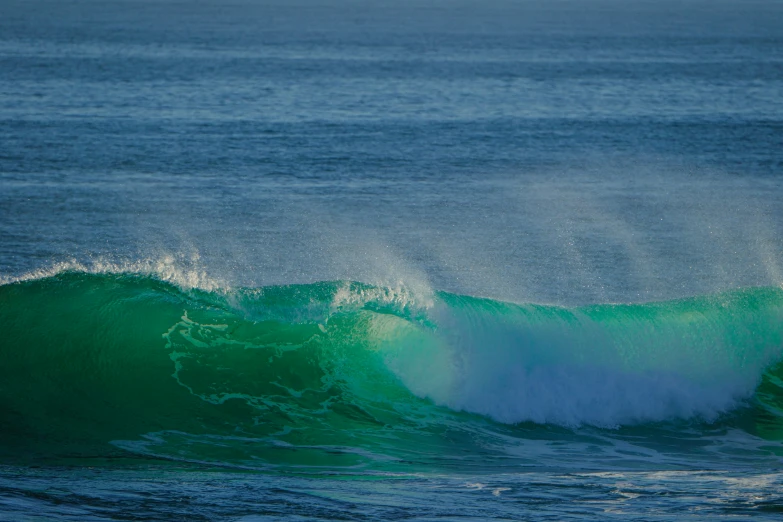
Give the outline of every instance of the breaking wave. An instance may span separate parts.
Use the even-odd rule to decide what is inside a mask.
[[[422,296],[405,290],[344,281],[242,289],[176,284],[174,278],[128,270],[85,270],[69,267],[0,285],[0,358],[0,439],[7,454],[82,455],[111,452],[248,465],[357,466],[443,455],[443,444],[470,454],[485,454],[511,438],[541,430],[566,434],[580,429],[617,430],[660,426],[667,423],[710,431],[717,424],[779,441],[783,402],[783,290],[774,287],[752,288],[673,301],[642,304],[605,304],[571,308],[534,304],[517,304],[442,292]]]

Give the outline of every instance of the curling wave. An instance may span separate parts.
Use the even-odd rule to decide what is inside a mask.
[[[521,422],[572,429],[579,426],[613,428],[665,422],[714,423],[734,411],[751,411],[757,421],[734,423],[746,430],[761,432],[760,424],[777,426],[783,414],[783,289],[753,288],[668,302],[571,308],[505,302],[439,292],[423,300],[405,291],[343,281],[237,290],[185,289],[147,274],[70,271],[0,285],[0,359],[0,440],[5,452],[89,454],[107,448],[140,454],[205,461],[307,465],[359,465],[421,455],[446,439],[475,448],[478,433],[510,434]]]

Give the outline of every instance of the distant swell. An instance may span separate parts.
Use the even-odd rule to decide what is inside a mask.
[[[148,275],[70,271],[0,286],[0,358],[0,440],[5,451],[65,451],[81,455],[108,446],[135,453],[201,460],[349,466],[398,457],[443,439],[445,433],[503,431],[502,424],[531,423],[570,427],[589,425],[608,428],[674,421],[709,423],[738,408],[750,408],[766,419],[780,418],[783,401],[783,289],[755,288],[668,302],[627,305],[597,305],[578,308],[509,303],[439,292],[424,301],[405,291],[349,282],[335,282],[224,291],[184,289]]]

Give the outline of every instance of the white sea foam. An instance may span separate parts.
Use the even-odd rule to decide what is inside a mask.
[[[555,308],[541,308],[524,311],[455,309],[441,303],[432,311],[437,327],[426,342],[411,342],[409,336],[403,345],[387,349],[386,364],[413,393],[455,410],[483,414],[503,423],[536,422],[570,426],[589,425],[608,427],[666,420],[695,418],[710,421],[742,404],[755,390],[766,367],[783,357],[780,341],[783,309],[776,305],[767,310],[719,310],[724,305],[716,304],[714,310],[696,309],[691,313],[673,312],[663,317],[620,315],[600,321],[578,311],[557,315]]]
[[[158,258],[129,261],[125,260],[98,259],[87,261],[70,260],[57,263],[15,276],[0,276],[0,281],[2,285],[25,281],[36,280],[54,276],[66,272],[79,272],[91,274],[143,274],[168,282],[186,290],[197,289],[208,291],[225,290],[229,289],[229,285],[222,281],[212,277],[198,264],[198,256],[194,255],[185,260],[180,257],[171,255],[164,255]]]
[[[373,303],[393,307],[399,310],[412,309],[428,309],[434,305],[434,295],[430,288],[421,286],[412,288],[399,281],[395,286],[374,286],[360,287],[347,281],[339,287],[332,298],[331,306],[332,310],[361,308],[368,304]]]

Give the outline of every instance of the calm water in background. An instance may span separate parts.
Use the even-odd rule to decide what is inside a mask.
[[[153,271],[186,274],[190,286],[247,287],[339,280],[444,291],[518,302],[576,304],[657,301],[754,286],[780,286],[783,268],[783,3],[775,1],[437,1],[362,2],[354,1],[0,1],[0,277],[6,280],[59,266],[153,267]],[[680,518],[688,509],[712,516],[775,516],[781,509],[780,441],[767,457],[702,473],[699,459],[664,474],[650,461],[646,469],[593,470],[585,461],[547,473],[547,461],[534,471],[476,476],[464,473],[347,480],[156,469],[0,468],[0,520],[18,520],[27,514],[68,520],[111,519],[138,512],[143,519],[260,519],[264,517],[389,518]],[[153,489],[173,488],[169,497]]]

